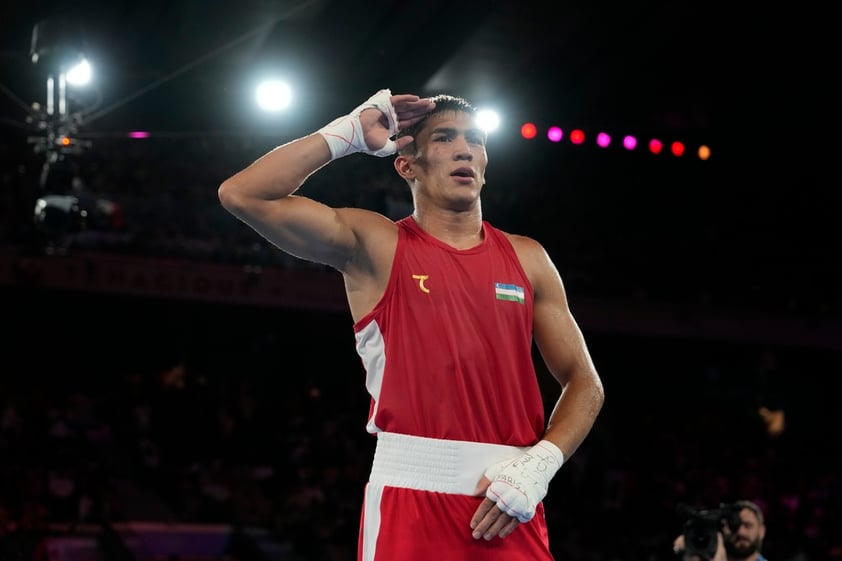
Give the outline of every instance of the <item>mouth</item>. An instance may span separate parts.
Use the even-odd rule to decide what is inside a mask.
[[[475,174],[472,168],[466,167],[462,167],[453,171],[450,175],[458,181],[465,183],[471,181],[475,178]]]

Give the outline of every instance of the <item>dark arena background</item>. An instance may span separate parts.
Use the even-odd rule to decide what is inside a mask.
[[[767,529],[763,552],[770,561],[820,561],[842,558],[842,419],[842,299],[838,103],[825,76],[799,61],[828,58],[829,16],[802,5],[781,13],[741,14],[738,8],[664,2],[609,7],[521,2],[309,1],[8,3],[0,9],[0,393],[0,561],[354,561],[360,507],[374,442],[364,429],[369,403],[338,273],[284,256],[222,209],[215,194],[220,182],[270,148],[316,129],[386,86],[396,93],[456,93],[499,112],[499,128],[490,134],[488,180],[483,196],[484,216],[498,227],[539,239],[557,264],[606,389],[606,404],[590,436],[554,479],[546,500],[551,545],[558,561],[656,561],[673,559],[672,543],[685,521],[679,507],[711,508],[736,499],[753,499],[765,509]],[[335,162],[311,178],[301,192],[334,205],[360,205],[398,219],[408,213],[408,191],[386,159],[356,155]],[[292,103],[282,112],[258,113],[251,93],[259,80],[279,76],[292,85]],[[65,55],[90,59],[93,83],[79,88],[67,82]],[[620,144],[626,134],[640,140],[633,151]],[[557,143],[546,136],[553,125],[563,132]],[[595,143],[600,131],[613,139],[606,147]]]

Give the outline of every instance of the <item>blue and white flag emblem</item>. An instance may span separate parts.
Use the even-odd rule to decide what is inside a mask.
[[[524,303],[524,289],[521,287],[513,284],[495,283],[495,292],[497,300],[505,300],[518,302],[522,304]]]

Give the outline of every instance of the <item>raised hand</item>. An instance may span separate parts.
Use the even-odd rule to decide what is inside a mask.
[[[392,95],[390,89],[382,89],[347,115],[337,118],[318,131],[326,140],[330,148],[332,160],[357,152],[361,152],[381,157],[393,154],[411,142],[412,137],[403,137],[396,140],[392,138],[399,130],[417,122],[434,107],[434,103],[428,99],[412,94]]]

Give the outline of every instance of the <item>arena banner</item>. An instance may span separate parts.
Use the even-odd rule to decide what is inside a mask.
[[[256,265],[236,265],[178,259],[166,259],[103,253],[81,253],[46,255],[23,255],[11,248],[0,248],[0,285],[78,291],[106,294],[120,294],[267,306],[295,307],[331,311],[345,311],[347,307],[341,275],[334,270],[314,267],[300,268],[265,267]]]

